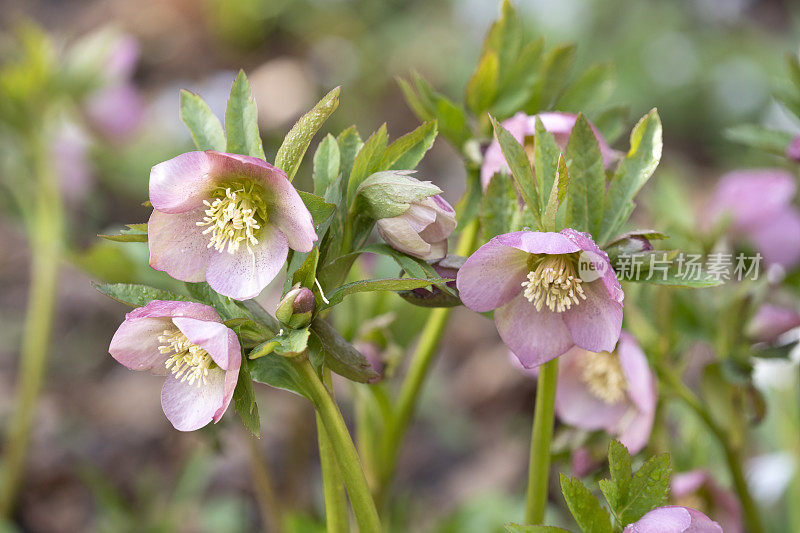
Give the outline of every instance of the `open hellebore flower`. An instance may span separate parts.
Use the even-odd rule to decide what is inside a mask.
[[[777,341],[780,336],[795,328],[800,327],[800,313],[795,309],[790,309],[766,303],[759,307],[754,317],[751,319],[746,328],[746,332],[749,337],[756,342],[773,343]]]
[[[616,351],[596,353],[575,347],[562,356],[560,365],[555,403],[555,411],[560,420],[569,425],[588,430],[603,430],[619,438],[632,454],[638,453],[646,444],[650,436],[655,415],[657,398],[655,377],[649,367],[646,357],[632,336],[622,331]]]
[[[698,469],[673,475],[671,483],[671,491],[673,499],[678,503],[711,512],[719,522],[726,533],[743,533],[742,518],[742,510],[738,499],[733,493],[719,486],[707,470]]]
[[[438,195],[443,191],[429,182],[417,180],[409,175],[410,171],[387,171],[373,174],[359,186],[358,193],[366,202],[368,211],[377,222],[377,229],[382,238],[393,248],[409,255],[430,261],[443,258],[447,253],[447,240],[456,227],[455,212],[448,202]]]
[[[164,413],[176,429],[183,431],[194,431],[213,421],[218,422],[228,407],[234,392],[241,363],[241,348],[236,334],[223,324],[217,312],[209,306],[200,303],[153,300],[146,305],[129,313],[112,338],[108,352],[120,363],[133,370],[148,370],[155,375],[167,375],[160,395]]]
[[[621,331],[623,293],[606,254],[596,246],[590,235],[565,228],[560,233],[523,231],[500,235],[492,239],[476,251],[458,271],[457,286],[463,304],[477,312],[494,311],[494,319],[501,338],[526,368],[534,367],[562,355],[575,346],[595,352],[613,351]]]
[[[540,119],[546,131],[552,134],[556,142],[562,150],[566,149],[569,137],[577,119],[577,115],[563,112],[550,112],[529,116],[522,111],[502,123],[503,127],[521,144],[531,153],[535,131],[536,117]],[[486,151],[481,169],[481,183],[484,190],[485,190],[494,174],[503,171],[511,173],[499,144],[495,138]],[[616,153],[607,143],[600,132],[590,123],[592,129],[598,141],[605,166],[609,167],[616,159]]]
[[[626,526],[623,533],[723,533],[722,527],[702,513],[694,509],[680,506],[666,506],[651,510],[635,523]]]
[[[149,196],[154,209],[148,224],[150,266],[182,281],[193,282],[207,281],[212,289],[225,296],[242,300],[257,296],[282,268],[290,248],[302,252],[309,252],[317,239],[311,215],[284,172],[258,158],[210,151],[183,154],[153,167],[150,175]]]
[[[707,208],[711,223],[716,223],[726,217],[730,218],[730,230],[733,236],[749,241],[763,256],[765,261],[770,264],[777,264],[789,269],[800,263],[800,212],[791,204],[797,188],[794,178],[790,173],[780,169],[763,169],[759,170],[744,170],[731,172],[722,177]]]

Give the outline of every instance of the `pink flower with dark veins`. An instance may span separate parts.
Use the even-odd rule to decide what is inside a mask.
[[[528,116],[522,111],[502,123],[503,127],[521,144],[526,147],[526,151],[531,152],[537,117],[541,120],[545,130],[552,134],[556,143],[562,150],[566,149],[569,137],[577,119],[577,115],[563,112],[549,112]],[[489,146],[486,151],[481,169],[481,183],[484,190],[488,187],[489,182],[496,173],[501,172],[511,173],[499,144],[495,138]],[[600,132],[590,123],[592,129],[598,141],[605,166],[609,167],[618,159],[617,154],[607,143]]]
[[[559,419],[569,425],[588,430],[603,430],[616,437],[634,454],[642,450],[649,440],[654,421],[657,402],[657,382],[644,353],[630,334],[622,332],[615,351],[596,353],[575,347],[561,357],[555,401],[555,412]]]
[[[284,172],[258,158],[211,151],[196,151],[183,154],[153,167],[150,174],[149,197],[154,209],[148,223],[148,239],[150,254],[150,266],[180,280],[188,282],[206,282],[218,293],[241,300],[255,297],[273,280],[285,263],[289,248],[302,252],[310,252],[317,237],[311,215]]]
[[[166,376],[161,395],[162,410],[175,428],[181,431],[193,431],[213,422],[218,422],[225,412],[232,398],[237,381],[242,357],[240,343],[235,333],[223,324],[217,312],[208,305],[190,302],[153,300],[145,306],[129,312],[113,337],[108,352],[119,362],[130,369]]]
[[[694,509],[680,506],[666,506],[651,510],[635,523],[626,526],[623,533],[723,533],[722,527],[702,513]]]
[[[477,250],[458,270],[457,286],[463,304],[476,312],[494,311],[494,320],[501,338],[526,368],[534,367],[560,356],[576,346],[595,352],[613,351],[621,332],[623,291],[605,253],[597,247],[590,235],[568,228],[558,233],[522,231],[497,236]],[[579,261],[591,266],[584,279],[579,273]]]

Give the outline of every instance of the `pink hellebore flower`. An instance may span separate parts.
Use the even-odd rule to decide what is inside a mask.
[[[559,419],[566,424],[588,430],[603,430],[618,437],[620,441],[633,454],[638,453],[647,443],[651,433],[657,404],[656,379],[649,367],[646,357],[632,336],[622,331],[616,350],[611,353],[607,351],[595,353],[576,347],[562,356],[559,372],[555,404],[555,412]]]
[[[625,527],[623,533],[723,533],[722,527],[699,511],[690,508],[678,506],[665,506],[650,511],[636,522]]]
[[[241,300],[255,297],[272,281],[284,265],[289,247],[300,252],[309,252],[317,239],[311,215],[284,172],[258,158],[210,151],[183,154],[153,167],[150,174],[149,197],[154,209],[148,224],[150,266],[182,281],[193,282],[207,281],[212,289],[223,295]]]
[[[734,494],[718,485],[707,470],[698,469],[673,475],[671,483],[671,491],[673,499],[677,502],[712,511],[726,533],[743,533],[742,518],[742,510],[739,501]]]
[[[795,309],[790,309],[766,303],[760,306],[755,315],[750,321],[746,328],[746,332],[749,337],[756,342],[773,343],[777,341],[780,336],[789,331],[800,326],[800,313]]]
[[[793,138],[786,147],[785,154],[786,152],[786,157],[795,161],[800,162],[800,135]]]
[[[437,260],[445,257],[447,253],[447,239],[456,228],[455,212],[448,202],[438,195],[434,195],[411,203],[405,212],[395,217],[378,219],[377,228],[380,235],[391,247],[406,254],[426,260]]]
[[[708,215],[713,223],[730,216],[732,234],[750,241],[763,256],[767,263],[780,265],[786,268],[795,267],[800,261],[800,213],[791,203],[797,189],[794,177],[789,173],[780,169],[764,169],[760,170],[745,170],[730,172],[722,177],[708,206]]]
[[[550,132],[561,149],[565,151],[572,129],[577,121],[577,115],[563,112],[548,112],[530,116],[520,112],[502,123],[503,127],[507,129],[519,143],[527,147],[532,145],[532,140],[535,133],[535,125],[537,116],[541,121],[546,131]],[[495,174],[502,171],[511,173],[499,144],[495,138],[486,151],[481,169],[481,183],[484,191]],[[604,163],[607,168],[617,159],[615,151],[608,145],[600,132],[590,123],[599,144]]]
[[[526,368],[534,367],[562,355],[575,346],[595,352],[613,351],[621,331],[623,293],[606,254],[596,246],[590,235],[565,228],[560,233],[523,231],[500,235],[492,239],[476,251],[458,271],[457,286],[463,304],[477,312],[494,311],[494,319],[501,338]],[[588,272],[583,277],[578,275],[579,259]]]
[[[155,375],[167,375],[161,394],[162,410],[175,428],[181,431],[194,431],[213,421],[218,422],[228,407],[234,392],[241,363],[241,348],[236,334],[223,324],[217,312],[209,306],[200,303],[153,300],[146,305],[129,313],[112,338],[108,352],[120,363],[133,370],[148,370]]]

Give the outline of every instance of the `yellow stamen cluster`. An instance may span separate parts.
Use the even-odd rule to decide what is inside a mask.
[[[598,353],[584,352],[580,357],[581,378],[593,395],[609,405],[618,403],[624,399],[628,388],[628,383],[623,372],[617,354],[605,352]]]
[[[578,304],[581,299],[585,300],[586,296],[582,285],[582,281],[575,271],[575,262],[572,256],[566,255],[547,255],[537,261],[527,276],[527,280],[522,282],[524,289],[524,296],[533,303],[539,312],[545,304],[551,311],[563,312]]]
[[[162,344],[158,350],[163,354],[173,354],[165,361],[165,367],[169,370],[182,382],[186,381],[191,385],[201,386],[206,384],[209,370],[217,366],[209,354],[199,346],[194,344],[181,332],[177,328],[165,330],[158,339]]]
[[[228,253],[236,253],[243,242],[252,254],[251,245],[255,245],[259,242],[256,235],[261,228],[264,221],[262,213],[258,210],[256,205],[257,201],[253,196],[252,192],[246,192],[243,188],[233,189],[227,186],[224,190],[224,196],[219,196],[211,202],[204,200],[206,207],[205,216],[202,221],[197,222],[197,226],[208,226],[202,234],[211,234],[208,248],[212,247],[219,252],[225,251],[226,243]]]

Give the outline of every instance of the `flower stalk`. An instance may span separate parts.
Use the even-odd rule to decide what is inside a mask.
[[[550,460],[550,446],[553,434],[555,397],[558,372],[558,359],[553,359],[542,365],[537,386],[533,422],[525,517],[526,524],[541,524],[543,520],[547,502]]]
[[[342,476],[331,441],[326,431],[321,415],[317,412],[316,421],[323,487],[326,524],[326,532],[331,533],[346,533],[350,531],[347,501]],[[330,370],[325,367],[323,377],[324,383],[332,392]]]

